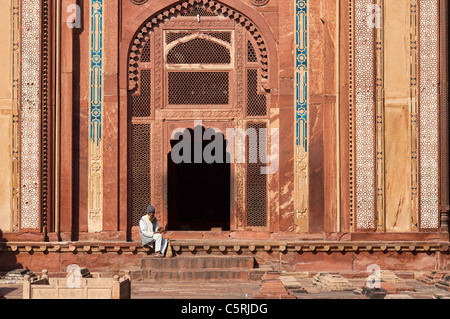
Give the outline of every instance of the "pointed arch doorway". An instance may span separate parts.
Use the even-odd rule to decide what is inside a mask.
[[[227,128],[245,130],[250,127],[270,128],[270,91],[263,88],[268,82],[268,63],[266,46],[261,35],[250,22],[239,15],[230,16],[223,5],[217,6],[204,5],[198,1],[182,7],[180,11],[168,9],[166,13],[149,20],[134,37],[129,55],[128,77],[129,155],[129,174],[130,222],[133,227],[137,226],[149,203],[155,206],[158,219],[171,230],[209,230],[216,227],[232,230],[252,228],[268,230],[268,182],[267,177],[257,173],[261,163],[237,163],[232,159],[230,164],[213,168],[202,163],[198,166],[176,167],[171,158],[172,148],[177,144],[171,143],[171,134],[174,127],[194,128],[194,121],[202,120],[206,128],[219,127],[224,134]],[[196,194],[180,191],[187,189],[196,175],[195,185],[203,199],[196,199]],[[211,183],[208,179],[212,175],[221,184],[217,192],[205,186]]]
[[[221,122],[207,122],[197,125],[187,122],[177,122],[169,122],[167,126],[169,139],[166,166],[167,164],[167,228],[171,230],[184,230],[207,231],[214,229],[230,230],[231,204],[233,200],[231,196],[231,167],[230,154],[227,150],[227,143],[224,129],[230,125],[229,121]]]

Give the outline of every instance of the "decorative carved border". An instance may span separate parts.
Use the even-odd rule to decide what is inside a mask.
[[[158,109],[158,117],[166,119],[200,119],[198,118],[207,119],[231,119],[239,116],[239,111],[234,109],[232,110],[200,110],[184,109],[186,110],[180,109],[170,109],[166,108],[164,109]]]
[[[20,29],[20,4],[21,0],[12,0],[12,40],[13,44],[12,59],[12,145],[12,177],[11,220],[11,229],[14,233],[19,231],[20,205],[20,124],[19,120],[20,114],[20,65],[21,55],[20,44],[21,40]]]
[[[20,165],[21,176],[20,193],[20,228],[37,230],[41,229],[41,152],[40,148],[41,142],[41,28],[41,0],[22,0],[21,9],[21,98],[20,123],[21,140]]]
[[[375,96],[376,132],[376,197],[377,225],[377,231],[386,231],[386,222],[385,202],[386,198],[385,191],[385,119],[384,111],[385,105],[384,100],[384,80],[385,76],[384,71],[385,66],[384,65],[384,35],[385,31],[384,20],[384,0],[376,0],[375,3],[380,9],[379,18],[380,27],[375,29]]]
[[[439,228],[439,87],[439,5],[438,0],[419,0],[419,13],[420,21],[419,26],[420,84],[419,110],[420,136],[419,156],[420,158],[420,227],[422,229],[435,229]]]
[[[373,5],[373,0],[354,0],[354,55],[354,123],[353,127],[354,143],[354,160],[353,164],[354,174],[354,197],[356,229],[362,230],[375,229],[376,225],[375,221],[376,217],[376,195],[375,191],[376,187],[375,136],[375,93],[374,81],[375,71],[374,67],[375,63],[374,58],[375,54],[374,49],[374,33],[373,29],[368,27],[367,22],[367,7]]]
[[[448,214],[450,210],[450,198],[449,193],[450,189],[449,168],[449,125],[449,91],[448,81],[449,73],[448,64],[449,52],[449,44],[448,40],[449,20],[448,22],[449,5],[448,0],[440,0],[440,80],[440,122],[440,135],[441,145],[440,152],[441,176],[440,180],[441,184],[441,209]],[[442,222],[441,228],[445,225]]]
[[[419,91],[419,70],[418,31],[418,0],[410,0],[410,61],[410,118],[411,140],[411,208],[412,226],[415,231],[418,227],[419,203],[418,188],[419,183],[418,178],[419,174],[418,151],[419,142],[418,141],[418,135],[419,125],[418,121],[419,107],[418,101]]]
[[[154,83],[154,92],[153,96],[154,102],[152,105],[152,114],[155,114],[155,118],[151,133],[152,139],[151,169],[152,183],[152,198],[153,206],[155,206],[159,219],[162,220],[164,209],[164,163],[163,159],[164,149],[163,141],[164,119],[163,115],[160,115],[162,102],[163,88],[163,64],[163,53],[162,30],[157,26],[154,30],[154,42],[153,47],[154,53],[153,72],[152,83]]]
[[[88,191],[89,195],[88,204],[88,232],[94,232],[102,231],[103,226],[103,151],[102,128],[103,80],[103,13],[104,13],[103,0],[91,0],[90,7],[90,84],[90,116],[89,139],[89,164]]]
[[[234,123],[235,128],[239,130],[244,130],[245,126],[244,120],[244,108],[246,104],[244,95],[245,95],[244,91],[245,85],[244,83],[246,59],[243,58],[247,56],[244,49],[244,42],[246,38],[245,32],[241,25],[236,25],[235,38],[235,45],[236,67],[235,65],[237,83],[236,84],[236,95],[237,109],[233,110],[236,116]],[[236,229],[243,229],[246,225],[246,180],[245,176],[246,170],[246,164],[235,162],[234,169],[234,184],[233,195],[235,206],[235,224]],[[237,148],[237,157],[246,155],[241,153],[244,150]]]
[[[48,176],[49,169],[48,164],[49,158],[49,147],[48,143],[49,131],[49,114],[50,110],[49,99],[49,80],[50,68],[49,63],[50,51],[49,38],[50,34],[49,25],[49,14],[50,9],[49,4],[49,0],[42,0],[42,58],[42,86],[41,90],[42,102],[42,132],[41,141],[42,139],[41,148],[41,169],[42,175],[41,179],[42,183],[41,190],[41,202],[42,226],[43,230],[47,230],[49,216],[48,215],[49,196],[48,195]]]
[[[348,5],[348,15],[349,19],[348,23],[349,27],[349,40],[348,38],[349,46],[349,115],[349,180],[349,203],[350,204],[349,211],[349,219],[350,230],[353,231],[355,230],[355,198],[354,175],[354,128],[354,0],[349,0]]]
[[[295,64],[296,70],[295,74],[296,86],[296,100],[295,123],[296,132],[295,155],[295,162],[294,203],[295,207],[294,218],[294,224],[297,232],[308,232],[308,198],[309,194],[308,189],[309,185],[308,178],[308,87],[308,62],[308,0],[297,0],[295,4],[296,23]]]

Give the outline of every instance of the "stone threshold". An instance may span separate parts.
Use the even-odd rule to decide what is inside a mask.
[[[178,239],[170,241],[174,254],[187,253],[197,253],[201,252],[210,253],[214,252],[225,253],[237,253],[248,252],[252,253],[261,252],[278,252],[282,253],[293,252],[303,253],[304,252],[327,252],[325,253],[338,252],[344,253],[347,252],[366,252],[370,253],[375,252],[410,252],[414,253],[419,252],[431,253],[436,252],[450,252],[450,242],[410,241],[381,242],[377,241],[309,241],[255,240],[238,240],[234,239],[220,240],[204,239],[200,240],[196,239]],[[29,253],[39,252],[46,253],[64,253],[68,252],[77,253],[130,253],[134,254],[143,253],[148,254],[152,252],[152,249],[142,246],[140,242],[111,241],[107,242],[91,241],[93,242],[0,242],[0,252]]]

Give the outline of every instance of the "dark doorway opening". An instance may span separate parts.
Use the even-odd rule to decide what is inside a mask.
[[[167,159],[168,167],[168,222],[167,229],[172,230],[183,230],[208,231],[214,228],[220,228],[225,231],[230,229],[230,201],[231,172],[230,155],[226,151],[226,141],[223,134],[209,131],[205,138],[206,129],[202,126],[198,126],[193,129],[186,129],[182,134],[178,134],[170,141],[171,149]]]

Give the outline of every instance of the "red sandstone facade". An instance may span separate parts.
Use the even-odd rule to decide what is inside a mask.
[[[176,254],[253,254],[260,264],[270,264],[281,269],[301,271],[316,270],[364,270],[373,262],[387,269],[447,269],[449,245],[446,157],[439,157],[439,209],[434,212],[440,220],[437,227],[408,226],[390,227],[389,221],[396,213],[387,209],[382,213],[375,197],[374,227],[359,227],[357,180],[357,98],[358,56],[357,3],[347,0],[309,0],[307,31],[298,26],[296,1],[286,0],[160,1],[107,0],[102,3],[101,144],[93,142],[92,88],[92,41],[95,37],[92,27],[92,1],[63,0],[60,8],[54,0],[42,1],[45,22],[40,36],[46,36],[41,70],[48,114],[42,119],[49,128],[40,140],[49,146],[41,152],[41,191],[39,227],[3,230],[0,239],[1,271],[20,265],[39,271],[43,264],[52,271],[63,271],[70,263],[85,264],[88,268],[115,271],[138,263],[147,252],[140,246],[137,222],[149,203],[155,206],[160,224],[166,228]],[[214,172],[225,172],[217,181],[224,196],[208,193],[220,207],[207,207],[208,198],[201,202],[190,201],[181,196],[189,185],[168,157],[174,145],[171,134],[177,128],[194,128],[194,121],[201,121],[204,127],[244,129],[259,127],[279,130],[279,145],[271,150],[278,154],[278,171],[263,178],[249,173],[263,164],[233,163]],[[300,34],[308,35],[308,121],[307,182],[297,187],[299,178],[297,110],[297,94],[296,37]],[[185,86],[200,83],[210,98],[188,100]],[[72,4],[80,5],[80,28],[68,28],[72,13],[62,9]],[[440,4],[439,47],[444,48],[446,2],[435,1]],[[182,215],[187,206],[175,208],[177,202],[197,205],[190,222]],[[395,182],[382,187],[385,201],[398,195]],[[446,83],[445,50],[440,50],[441,58],[438,71],[442,83]],[[441,117],[439,155],[446,149],[445,130]],[[393,171],[380,171],[378,165],[374,175],[395,179]],[[374,71],[375,83],[380,76],[387,84],[394,77],[386,70],[382,77]],[[207,217],[207,210],[219,211],[224,205],[226,212],[219,217]],[[403,139],[383,130],[387,148],[391,138]],[[440,95],[439,109],[442,118],[447,105]],[[207,191],[193,176],[188,174],[194,187]],[[412,209],[411,218],[420,217],[422,210]],[[387,57],[392,45],[385,33]],[[385,167],[393,167],[387,151]],[[222,85],[220,94],[216,92],[213,85]],[[296,200],[297,196],[305,198],[302,206]],[[398,217],[399,225],[408,217]]]

